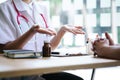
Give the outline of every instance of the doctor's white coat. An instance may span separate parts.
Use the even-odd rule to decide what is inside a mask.
[[[31,18],[29,14],[26,9],[22,3],[22,0],[13,0],[16,6],[15,6],[14,8],[12,0],[9,0],[1,4],[0,5],[0,44],[6,44],[8,42],[13,41],[19,37],[24,33],[30,29],[34,24],[38,24],[42,27],[46,28],[45,23],[43,19],[40,15],[41,14],[43,14],[46,20],[48,25],[49,25],[49,20],[47,11],[45,7],[40,5],[39,5],[33,1],[33,21]],[[28,49],[37,51],[41,51],[42,49],[43,43],[45,39],[46,41],[46,35],[40,34],[37,33],[23,48],[24,49]],[[18,11],[28,19],[28,23],[26,22],[24,18],[20,17],[18,18],[20,22],[20,25],[18,24],[17,19],[17,15],[18,15],[15,9],[15,8],[16,7]]]

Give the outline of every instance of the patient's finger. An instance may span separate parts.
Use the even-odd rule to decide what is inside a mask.
[[[106,32],[105,31],[105,35],[108,40],[109,40],[109,44],[112,45],[114,45],[114,43],[112,39],[108,33]]]

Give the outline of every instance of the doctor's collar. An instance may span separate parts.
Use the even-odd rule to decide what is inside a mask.
[[[34,1],[32,0],[20,0],[23,2],[29,5],[30,4]]]
[[[44,14],[45,7],[41,5],[38,6],[37,4],[39,4],[34,0],[32,0],[33,5],[34,9],[36,9],[37,12],[41,14]],[[22,4],[22,0],[13,0],[18,11],[26,11],[26,8],[22,6],[25,6]]]
[[[33,4],[34,9],[40,14],[44,14],[44,10],[46,10],[45,6],[41,5],[39,4],[41,3],[37,3],[37,2],[33,0],[34,1]]]
[[[21,0],[13,0],[17,9],[19,10],[17,11],[25,11],[26,9],[23,4],[23,1]],[[30,5],[34,3],[34,0],[32,0],[32,3],[31,1]]]
[[[32,10],[33,8],[33,1],[29,3],[29,4],[22,1],[22,5],[23,5],[26,11],[27,11],[28,8],[27,7],[31,8]]]

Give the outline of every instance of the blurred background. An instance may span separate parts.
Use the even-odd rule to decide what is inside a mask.
[[[62,26],[60,25],[68,24],[75,25],[79,25],[84,27],[88,30],[87,31],[89,38],[94,39],[96,34],[98,34],[102,37],[104,37],[104,32],[109,32],[113,38],[115,42],[116,43],[120,43],[120,21],[120,0],[36,0],[41,4],[42,4],[46,6],[50,14],[51,23],[52,27],[53,27],[57,30]],[[81,35],[76,35],[76,36],[72,34],[68,33],[67,33],[62,40],[60,46],[58,47],[70,47],[81,46],[85,44],[85,36]],[[0,0],[0,3],[5,1],[7,0]]]
[[[102,37],[104,37],[104,32],[109,32],[113,38],[115,42],[116,43],[120,43],[120,35],[119,37],[120,31],[120,0],[37,0],[43,2],[47,5],[50,12],[50,15],[52,26],[56,28],[54,29],[58,29],[60,26],[65,24],[78,25],[85,27],[87,29],[88,37],[92,39],[94,39],[96,34],[98,34]],[[64,37],[61,43],[62,47],[65,46],[73,47],[74,46],[80,46],[84,45],[84,36],[82,35],[76,35],[76,36],[69,33],[67,33]]]
[[[109,32],[109,33],[115,42],[116,43],[120,43],[120,6],[120,0],[36,0],[41,4],[42,4],[46,6],[49,12],[51,21],[51,25],[57,30],[62,26],[60,25],[69,24],[74,25],[78,25],[82,26],[87,29],[86,30],[89,38],[94,39],[97,34],[98,34],[102,37],[104,37],[104,32]],[[98,69],[96,70],[95,79],[93,80],[120,80],[120,76],[116,74],[120,74],[120,67],[110,67],[112,68],[106,68]],[[85,36],[83,35],[74,35],[70,33],[67,33],[62,40],[58,48],[65,47],[77,47],[85,45]],[[69,71],[67,71],[73,73],[82,77],[86,80],[90,80],[92,70],[73,70]],[[7,0],[0,0],[0,4],[1,3]]]

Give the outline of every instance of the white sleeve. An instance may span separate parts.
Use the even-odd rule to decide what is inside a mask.
[[[7,5],[2,5],[4,4],[0,5],[0,44],[4,44],[8,42],[13,41],[15,38],[16,33],[15,32],[15,27],[14,29],[13,24],[11,20],[10,19],[10,15],[8,14],[11,14],[7,11],[9,11],[6,6]],[[8,17],[8,15],[9,15],[9,16]]]

